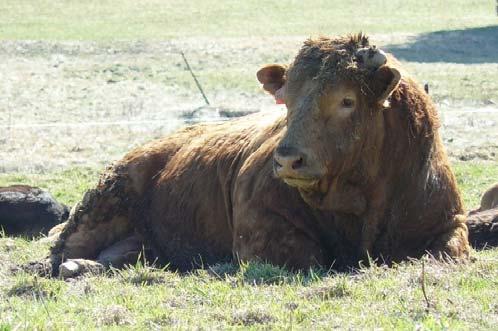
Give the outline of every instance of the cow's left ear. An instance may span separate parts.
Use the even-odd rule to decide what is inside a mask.
[[[263,89],[273,95],[276,99],[277,103],[283,103],[286,67],[276,64],[270,64],[272,65],[267,65],[260,69],[257,73],[257,78],[262,85],[263,83]]]
[[[391,94],[397,87],[401,79],[401,74],[396,68],[390,67],[386,65],[383,65],[374,72],[373,79],[372,89],[374,93],[376,100],[378,104],[384,105]]]

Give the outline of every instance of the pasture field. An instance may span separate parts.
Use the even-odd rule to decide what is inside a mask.
[[[442,119],[442,134],[468,209],[476,207],[483,191],[498,180],[498,23],[495,1],[415,1],[411,0],[347,1],[268,1],[86,0],[1,0],[0,5],[0,186],[21,183],[46,187],[58,200],[72,206],[86,190],[95,184],[103,167],[141,143],[165,135],[182,126],[203,121],[221,121],[260,110],[285,111],[261,91],[254,74],[263,63],[288,63],[308,36],[363,32],[370,34],[372,42],[396,55],[410,73],[422,83],[428,82]],[[0,235],[0,331],[26,329],[230,329],[396,329],[414,330],[497,329],[498,313],[498,248],[473,253],[474,260],[466,264],[443,264],[429,260],[407,262],[391,268],[371,267],[344,274],[322,269],[298,274],[265,264],[220,264],[184,275],[138,262],[127,269],[65,281],[38,277],[18,270],[16,265],[47,256],[48,243]],[[179,53],[184,51],[212,105],[206,107]]]
[[[360,30],[376,33],[408,32],[417,33],[441,30],[449,30],[496,24],[495,2],[482,0],[426,1],[422,2],[413,0],[343,1],[310,0],[305,2],[294,0],[272,2],[260,0],[237,1],[231,0],[205,0],[199,1],[163,0],[145,0],[141,1],[125,0],[90,0],[83,2],[76,0],[4,0],[0,5],[0,31],[2,38],[10,39],[77,40],[159,40],[197,36],[222,37],[301,35],[311,33],[347,33]]]

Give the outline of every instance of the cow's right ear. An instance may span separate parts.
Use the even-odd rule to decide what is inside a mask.
[[[278,98],[281,97],[281,90],[285,83],[285,79],[286,67],[276,64],[270,64],[272,65],[267,65],[260,69],[257,73],[257,77],[260,83],[263,84],[263,88],[270,93]]]
[[[396,68],[390,67],[386,65],[383,65],[375,71],[373,81],[373,86],[371,87],[374,92],[378,104],[386,105],[388,99],[392,92],[396,89],[400,82],[401,78],[401,74]]]

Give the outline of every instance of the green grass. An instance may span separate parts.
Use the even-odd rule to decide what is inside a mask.
[[[417,33],[438,30],[447,30],[496,24],[495,2],[489,1],[470,1],[466,0],[421,2],[412,0],[368,1],[341,1],[333,2],[322,0],[298,1],[274,1],[250,0],[246,1],[224,0],[220,1],[210,0],[197,1],[159,0],[90,0],[86,1],[72,0],[3,0],[0,5],[0,39],[98,40],[163,39],[197,36],[230,37],[253,36],[300,35],[342,33],[361,30],[370,33],[413,32]]]
[[[464,201],[466,206],[469,210],[479,206],[482,194],[490,187],[498,181],[498,163],[482,163],[460,162],[453,165],[459,187],[463,194]]]
[[[139,264],[122,271],[112,271],[105,275],[90,276],[69,282],[53,279],[42,279],[22,272],[0,279],[0,319],[6,328],[43,329],[115,329],[126,327],[135,329],[164,328],[186,329],[199,328],[203,329],[250,328],[302,329],[309,328],[372,329],[376,328],[409,330],[418,329],[493,329],[498,321],[496,298],[498,294],[498,251],[474,252],[477,261],[466,264],[442,264],[432,261],[425,261],[424,283],[428,301],[424,297],[422,290],[422,262],[403,263],[392,268],[373,267],[350,274],[337,274],[320,271],[313,273],[290,273],[279,268],[255,263],[243,265],[218,265],[209,270],[200,270],[184,275]],[[16,256],[21,262],[30,258],[41,247],[34,245],[25,245],[22,239],[0,239],[0,253],[4,259],[13,260],[13,252],[22,252],[25,257]]]
[[[42,174],[36,173],[31,174],[23,173],[0,173],[0,186],[4,186],[20,184],[26,185],[37,186],[46,189],[58,200],[68,205],[72,205],[81,199],[85,191],[96,185],[98,178],[99,170],[83,167],[85,168],[74,168],[66,170]]]
[[[496,103],[498,102],[498,81],[495,76],[498,71],[498,63],[478,64],[469,65],[450,63],[418,63],[410,62],[405,64],[411,74],[421,83],[428,82],[430,87],[430,95],[436,101],[446,100],[471,102],[482,101],[488,102],[490,100]]]

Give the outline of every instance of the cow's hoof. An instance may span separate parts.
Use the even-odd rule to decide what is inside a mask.
[[[91,260],[81,259],[70,259],[63,263],[59,267],[59,276],[64,279],[77,277],[89,273],[94,274],[98,274],[104,272],[104,266],[97,262]]]

